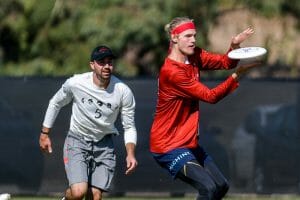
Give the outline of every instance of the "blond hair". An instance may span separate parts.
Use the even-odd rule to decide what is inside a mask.
[[[165,25],[165,30],[167,33],[168,37],[170,37],[172,30],[179,25],[185,22],[193,22],[193,19],[191,19],[187,17],[177,17],[175,18],[169,23]]]

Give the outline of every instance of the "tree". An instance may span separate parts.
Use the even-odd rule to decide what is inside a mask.
[[[198,29],[198,45],[205,47],[209,46],[208,36],[209,28],[224,7],[234,8],[241,5],[248,6],[263,13],[275,13],[279,15],[292,12],[298,18],[300,7],[297,0],[277,0],[271,4],[269,0],[263,1],[253,0],[236,1],[214,0],[183,0],[179,1],[169,0],[147,0],[143,1],[137,0],[124,1],[120,0],[73,0],[68,1],[60,0],[50,0],[46,1],[30,0],[13,0],[0,2],[0,56],[1,75],[19,76],[32,75],[52,76],[65,75],[87,71],[90,52],[96,45],[105,44],[111,47],[118,56],[116,72],[120,75],[130,77],[149,75],[156,76],[168,49],[168,40],[163,26],[176,16],[188,16],[194,19]]]

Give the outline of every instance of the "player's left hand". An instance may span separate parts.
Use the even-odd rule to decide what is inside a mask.
[[[137,161],[134,156],[132,156],[128,155],[126,159],[127,166],[126,166],[127,168],[125,172],[126,175],[128,175],[132,173],[133,173],[136,168],[138,164]]]
[[[249,28],[246,29],[242,32],[238,34],[234,37],[232,38],[231,45],[234,48],[239,48],[239,45],[254,33],[254,30],[253,29],[249,27]]]

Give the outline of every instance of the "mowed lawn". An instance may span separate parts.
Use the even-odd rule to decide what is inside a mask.
[[[238,195],[230,196],[230,195],[227,197],[223,199],[226,200],[300,200],[300,196],[294,195],[265,195],[261,196],[255,195]],[[114,198],[110,197],[104,197],[103,200],[195,200],[195,197],[166,197],[162,198],[158,197],[118,197]],[[62,198],[58,197],[16,197],[12,196],[11,200],[59,200]]]

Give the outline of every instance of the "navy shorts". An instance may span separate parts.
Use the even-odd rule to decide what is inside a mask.
[[[202,165],[203,165],[205,158],[206,160],[207,155],[204,149],[199,146],[197,147],[192,149],[188,148],[178,148],[162,154],[152,153],[153,156],[157,163],[162,167],[166,169],[170,173],[173,178],[177,178],[176,177],[177,174],[187,161],[196,160]]]

